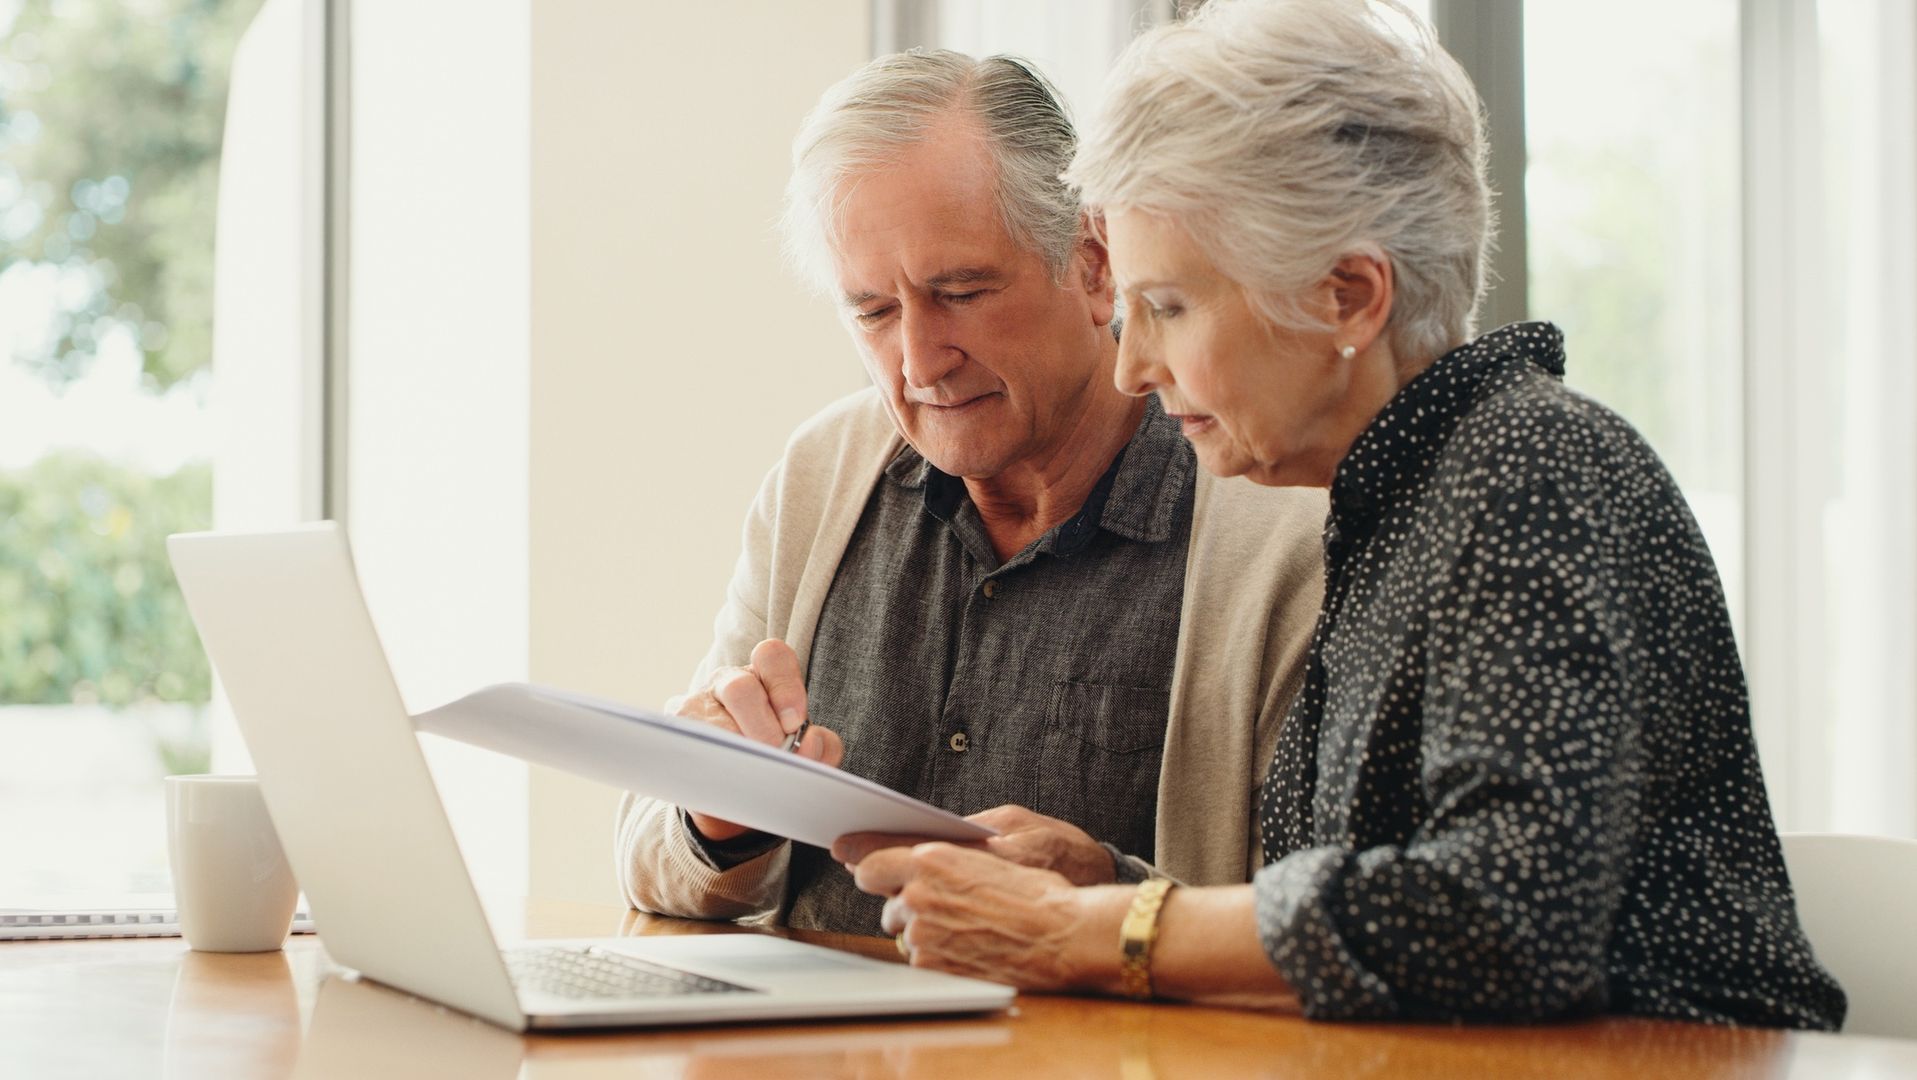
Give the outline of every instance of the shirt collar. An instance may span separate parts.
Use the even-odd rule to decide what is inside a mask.
[[[1402,492],[1423,479],[1437,459],[1453,426],[1476,402],[1481,386],[1493,372],[1509,368],[1514,363],[1528,363],[1561,380],[1565,369],[1562,332],[1549,322],[1510,323],[1442,356],[1400,390],[1357,439],[1337,469],[1330,492],[1333,518],[1352,524],[1374,518]]]
[[[1040,540],[1040,548],[1055,554],[1070,554],[1083,548],[1100,529],[1140,542],[1157,543],[1170,539],[1179,502],[1192,478],[1195,460],[1178,427],[1154,397],[1147,397],[1145,413],[1127,444],[1102,476],[1078,511]],[[906,489],[922,489],[926,511],[948,524],[968,497],[962,481],[936,468],[907,443],[887,466],[885,475]]]

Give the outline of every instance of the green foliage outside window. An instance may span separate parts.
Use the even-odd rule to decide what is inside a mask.
[[[150,394],[189,393],[211,367],[214,230],[229,71],[233,54],[262,0],[0,0],[0,285],[14,275],[54,276],[59,284],[45,334],[8,326],[11,354],[0,359],[32,371],[58,392],[87,377],[100,353],[130,341],[139,349],[141,388]],[[154,702],[205,703],[211,694],[209,669],[164,554],[166,534],[209,527],[212,515],[211,467],[198,461],[162,477],[76,449],[50,448],[26,468],[0,472],[0,705],[96,705],[116,708]],[[204,732],[155,737],[168,771],[204,770]]]
[[[206,529],[211,498],[211,471],[203,464],[190,465],[167,477],[153,477],[85,455],[56,452],[20,472],[0,472],[0,703],[129,705],[153,701],[204,703],[211,693],[208,667],[167,560],[164,543],[168,533]]]

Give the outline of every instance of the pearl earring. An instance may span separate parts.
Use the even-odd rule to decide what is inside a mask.
[[[1347,361],[1354,359],[1357,353],[1355,346],[1347,344],[1340,349],[1339,352],[1342,358]]]

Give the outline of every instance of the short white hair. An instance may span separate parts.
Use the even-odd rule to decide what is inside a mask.
[[[997,169],[997,214],[1012,240],[1043,258],[1056,283],[1062,283],[1081,232],[1081,212],[1075,192],[1060,177],[1078,145],[1074,126],[1055,88],[1028,62],[1004,55],[978,59],[956,51],[918,49],[877,58],[827,90],[802,124],[793,144],[793,170],[786,188],[782,228],[787,254],[801,274],[824,293],[833,287],[832,250],[846,193],[859,173],[886,167],[943,121],[960,117],[975,124]]]
[[[1177,221],[1265,316],[1283,327],[1313,327],[1297,301],[1349,254],[1383,256],[1393,267],[1396,294],[1386,331],[1394,351],[1403,360],[1431,359],[1472,337],[1493,230],[1481,103],[1468,77],[1422,22],[1394,0],[1212,0],[1189,21],[1159,27],[1132,42],[1107,82],[1105,99],[1066,175],[1088,206],[1159,213]]]

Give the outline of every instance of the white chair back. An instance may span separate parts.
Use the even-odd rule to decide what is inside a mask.
[[[1802,924],[1819,962],[1836,977],[1850,998],[1844,1033],[1917,1039],[1917,841],[1866,835],[1794,833],[1782,835],[1783,850]]]

